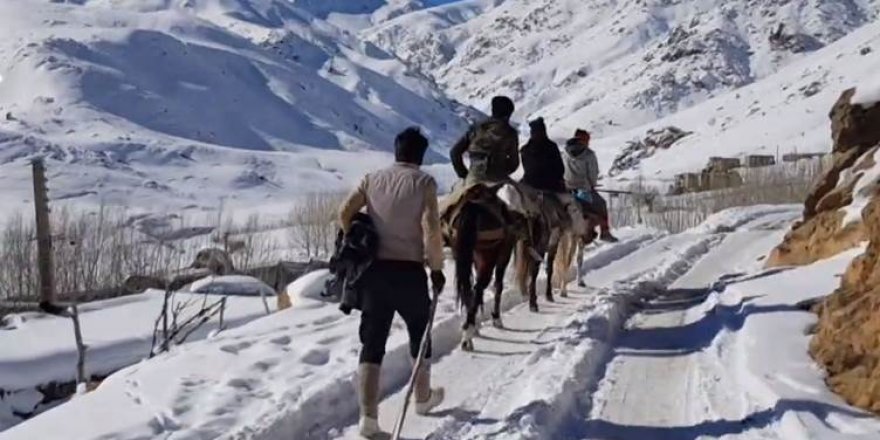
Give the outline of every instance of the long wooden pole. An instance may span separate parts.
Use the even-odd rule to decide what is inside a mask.
[[[33,173],[34,199],[38,250],[38,268],[40,280],[40,306],[44,309],[50,308],[54,305],[56,297],[55,292],[55,287],[51,229],[49,218],[49,203],[44,161],[40,157],[32,161]]]

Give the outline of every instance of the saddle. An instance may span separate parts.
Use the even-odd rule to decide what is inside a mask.
[[[457,224],[463,207],[469,203],[478,205],[497,220],[497,224],[502,226],[494,228],[482,229],[478,232],[478,240],[483,241],[502,240],[505,236],[510,217],[505,204],[497,195],[498,190],[503,184],[494,185],[476,184],[463,188],[459,188],[443,201],[440,210],[441,223],[444,237],[448,245],[453,241]]]
[[[520,184],[515,187],[510,185],[506,186],[499,192],[499,196],[507,205],[509,209],[522,215],[529,220],[538,220],[553,228],[564,228],[571,222],[568,212],[560,199],[553,193],[537,190],[529,186]]]

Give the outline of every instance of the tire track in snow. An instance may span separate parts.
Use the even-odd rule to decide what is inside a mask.
[[[697,236],[681,251],[671,251],[661,264],[632,275],[611,288],[601,290],[595,296],[596,302],[585,304],[572,314],[562,326],[564,330],[551,346],[543,348],[546,362],[522,363],[512,379],[498,395],[490,396],[482,412],[470,413],[470,419],[452,420],[427,438],[434,439],[535,439],[562,438],[567,426],[582,416],[581,408],[588,403],[581,400],[597,385],[611,356],[613,344],[625,320],[641,301],[654,295],[681,276],[720,241],[720,236]],[[493,420],[486,408],[508,408],[507,414],[499,420]],[[656,244],[662,240],[650,240],[647,245],[633,250],[641,250]],[[481,378],[468,378],[479,384]],[[613,261],[620,261],[624,256]]]
[[[733,391],[741,388],[734,378],[719,373],[724,367],[718,353],[706,352],[705,334],[714,334],[704,321],[691,319],[696,315],[703,315],[713,308],[718,299],[711,286],[705,289],[683,289],[649,304],[646,310],[633,316],[628,323],[629,328],[622,336],[592,402],[587,403],[582,414],[590,414],[589,420],[576,422],[568,429],[568,438],[589,439],[624,439],[633,438],[674,439],[722,435],[705,421],[739,419],[748,409],[742,395]]]

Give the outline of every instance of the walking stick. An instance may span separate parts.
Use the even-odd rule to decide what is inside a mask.
[[[441,290],[437,286],[433,286],[433,297],[430,309],[428,322],[421,341],[419,351],[412,370],[407,389],[404,402],[393,431],[392,440],[399,440],[408,410],[409,405],[412,397],[417,376],[425,357],[433,324],[436,308]]]

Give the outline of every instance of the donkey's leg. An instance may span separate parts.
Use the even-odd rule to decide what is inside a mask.
[[[537,280],[540,269],[540,264],[533,260],[529,262],[528,272],[529,276],[528,278],[529,284],[528,288],[529,294],[529,304],[531,312],[538,312],[539,310],[537,299]]]
[[[551,237],[548,244],[545,269],[547,276],[547,280],[545,288],[545,296],[548,302],[554,302],[553,291],[553,285],[554,265],[553,265],[559,246],[561,230],[555,230],[551,233]]]
[[[548,302],[554,302],[553,291],[553,285],[552,281],[554,273],[554,267],[553,269],[552,259],[555,258],[555,251],[551,250],[548,254],[547,263],[545,266],[546,276],[547,274],[547,279],[545,287],[545,296]]]
[[[493,312],[492,310],[493,325],[498,328],[503,328],[503,324],[501,320],[501,303],[504,285],[505,275],[513,252],[514,242],[507,240],[502,246],[498,260],[495,269],[495,294]]]
[[[527,300],[529,294],[528,289],[528,282],[529,274],[528,257],[525,250],[526,246],[525,242],[519,240],[515,245],[515,281],[518,289],[524,300]]]
[[[475,319],[475,335],[479,335],[480,326],[484,311],[484,299],[483,299],[485,291],[491,282],[492,267],[488,267],[488,271],[484,266],[477,275],[477,280],[475,288],[475,298],[476,302],[475,307],[475,315],[479,314],[480,319]]]
[[[475,328],[477,309],[476,296],[473,288],[470,292],[470,297],[465,302],[466,317],[463,326],[461,348],[465,351],[472,351],[474,347],[473,339],[476,334],[476,326]]]
[[[578,287],[587,287],[583,279],[584,274],[583,271],[583,264],[585,245],[584,241],[578,240],[577,247],[577,256],[575,266],[576,266],[577,282]]]

